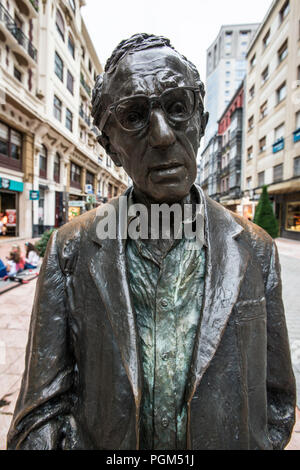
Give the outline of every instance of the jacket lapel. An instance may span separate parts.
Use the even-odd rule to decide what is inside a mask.
[[[243,230],[242,226],[237,223],[231,213],[210,199],[205,197],[202,192],[202,198],[205,208],[205,216],[207,251],[205,286],[201,320],[195,342],[194,350],[186,392],[186,399],[189,404],[204,374],[215,354],[222,337],[225,328],[233,307],[238,297],[241,282],[244,276],[249,258],[249,252],[235,239]]]
[[[100,295],[103,301],[117,342],[120,349],[123,363],[134,395],[137,413],[137,424],[141,395],[141,381],[140,358],[137,330],[134,311],[131,300],[127,275],[125,252],[125,241],[121,238],[120,231],[121,224],[119,224],[119,208],[118,199],[109,202],[110,207],[114,207],[115,211],[111,212],[109,217],[113,217],[112,225],[116,222],[116,239],[110,239],[100,240],[98,236],[99,223],[103,219],[104,215],[103,206],[101,208],[101,214],[96,216],[92,229],[91,238],[99,246],[95,256],[90,261],[90,272],[98,289]]]

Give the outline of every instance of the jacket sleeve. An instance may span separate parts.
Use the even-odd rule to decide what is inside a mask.
[[[74,363],[68,340],[68,322],[66,309],[65,288],[65,280],[58,261],[57,247],[56,242],[58,232],[56,230],[49,241],[43,264],[39,275],[32,314],[26,353],[25,368],[21,388],[7,440],[8,449],[59,449],[64,436],[64,430],[69,422],[68,414],[71,406]]]
[[[279,259],[276,244],[273,242],[271,259],[266,288],[267,326],[267,388],[268,414],[269,436],[275,450],[284,449],[290,439],[295,420],[296,392],[295,381],[291,362],[288,335],[283,306]]]

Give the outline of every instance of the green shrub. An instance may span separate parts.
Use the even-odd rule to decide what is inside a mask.
[[[40,239],[35,245],[35,247],[40,257],[44,257],[46,251],[47,245],[51,235],[56,229],[52,229],[43,233],[42,237]]]
[[[257,205],[253,222],[263,228],[272,238],[276,238],[278,235],[278,222],[274,214],[273,208],[270,200],[268,195],[267,186],[265,185],[262,192],[258,205]]]

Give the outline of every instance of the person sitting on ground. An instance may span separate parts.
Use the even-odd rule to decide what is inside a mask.
[[[25,265],[25,269],[36,269],[39,263],[39,256],[33,244],[29,242],[26,242],[25,244],[26,250]]]
[[[19,245],[13,245],[13,247],[12,251],[17,254],[17,260],[18,258],[17,267],[17,271],[20,272],[24,270],[25,268],[25,260],[21,252],[21,249]]]
[[[22,263],[20,255],[17,250],[12,250],[14,251],[11,251],[9,256],[7,265],[6,264],[7,275],[3,277],[3,280],[10,280],[19,282],[22,284],[27,283],[29,282],[25,280],[17,277],[17,274],[23,271],[24,267]],[[22,268],[19,266],[23,266]]]

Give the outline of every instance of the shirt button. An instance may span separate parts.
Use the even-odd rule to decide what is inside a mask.
[[[168,357],[168,353],[163,353],[161,356],[161,357],[163,361],[167,361]]]
[[[165,418],[162,418],[161,422],[163,427],[166,428],[168,427],[169,423],[169,422],[168,418],[164,417]]]
[[[163,308],[164,306],[164,308],[168,306],[168,301],[166,299],[162,299],[160,303]]]

